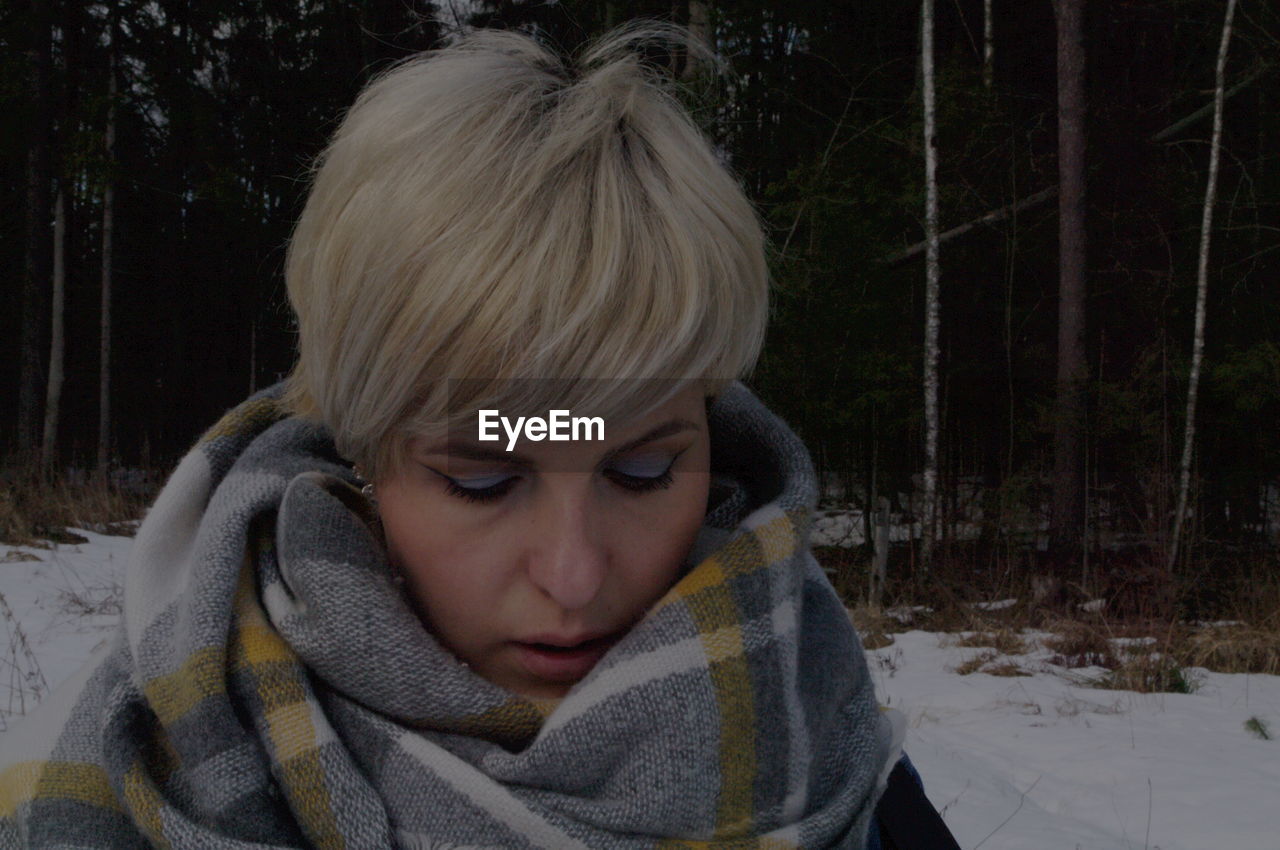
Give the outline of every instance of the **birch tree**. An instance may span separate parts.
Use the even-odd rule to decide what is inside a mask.
[[[114,16],[111,25],[111,57],[107,116],[104,141],[106,170],[103,200],[99,371],[99,412],[97,450],[97,471],[105,476],[109,459],[111,410],[110,405],[111,377],[110,369],[111,355],[111,319],[114,219],[115,124],[118,85],[116,56],[118,35]]]
[[[921,54],[926,195],[925,223],[926,237],[926,277],[924,363],[925,455],[921,558],[922,567],[928,571],[932,566],[937,508],[939,420],[938,402],[939,392],[938,368],[939,354],[940,304],[939,222],[937,185],[936,102],[933,51],[934,29],[934,0],[922,0],[921,25]]]
[[[983,80],[984,86],[988,91],[992,90],[994,79],[994,34],[993,11],[993,0],[984,0],[983,31]]]
[[[57,452],[56,444],[59,420],[61,395],[64,379],[65,336],[64,332],[66,247],[66,193],[65,186],[60,185],[56,195],[54,218],[54,241],[51,309],[50,353],[41,448],[41,465],[47,473],[53,467]]]
[[[1192,359],[1190,371],[1180,471],[1179,495],[1175,512],[1168,556],[1168,567],[1172,571],[1179,553],[1181,531],[1187,509],[1195,431],[1195,418],[1204,348],[1211,230],[1219,169],[1225,95],[1225,71],[1236,0],[1228,0],[1216,64],[1214,98],[1214,114],[1209,166],[1202,216],[1197,275],[1197,294]]]
[[[57,460],[61,402],[65,376],[66,338],[66,314],[67,227],[75,196],[69,193],[69,187],[75,187],[74,169],[70,152],[77,122],[79,83],[80,26],[77,4],[68,3],[63,7],[62,30],[62,106],[58,121],[60,137],[54,218],[53,267],[52,275],[49,358],[41,448],[41,465],[46,475],[51,472]]]

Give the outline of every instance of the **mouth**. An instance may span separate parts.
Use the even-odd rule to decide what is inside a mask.
[[[582,679],[621,637],[621,633],[611,633],[585,639],[565,638],[549,635],[539,635],[534,640],[513,642],[522,666],[536,678],[559,683],[571,683]]]

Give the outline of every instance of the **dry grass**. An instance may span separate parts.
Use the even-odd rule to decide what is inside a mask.
[[[880,632],[861,634],[860,636],[864,650],[872,650],[881,649],[894,644],[894,639],[887,634]]]
[[[109,480],[93,476],[85,476],[79,481],[47,477],[30,468],[0,468],[0,543],[30,546],[46,541],[61,543],[83,542],[67,532],[67,528],[85,528],[108,534],[130,534],[132,529],[131,521],[140,517],[154,494],[151,487],[131,487],[127,489]]]
[[[116,582],[106,584],[92,585],[82,585],[77,588],[62,588],[57,591],[58,606],[59,611],[77,618],[89,616],[103,616],[120,617],[123,612],[123,588]]]
[[[1206,628],[1188,633],[1177,648],[1177,657],[1186,665],[1208,669],[1217,672],[1280,675],[1280,629],[1241,625]]]
[[[1173,658],[1158,652],[1144,652],[1131,655],[1107,675],[1094,683],[1097,687],[1116,690],[1126,690],[1141,693],[1194,693],[1201,684],[1200,678],[1192,672],[1185,669]]]
[[[1053,664],[1068,668],[1099,667],[1114,669],[1121,665],[1115,656],[1110,637],[1102,628],[1087,623],[1068,621],[1056,621],[1047,628],[1055,634],[1043,641],[1045,647],[1055,654],[1048,660]]]
[[[998,653],[991,651],[986,651],[974,655],[956,666],[953,670],[957,675],[969,675],[982,670],[983,666],[994,661],[999,657]]]
[[[0,657],[0,699],[4,699],[4,707],[0,711],[0,729],[5,729],[4,716],[25,714],[29,707],[34,707],[49,690],[48,684],[22,627],[4,596],[0,593],[0,617],[3,621],[7,635],[9,651],[7,657]]]
[[[1007,628],[990,631],[979,631],[964,634],[954,639],[952,645],[964,647],[989,647],[1005,655],[1018,655],[1025,654],[1028,649],[1026,642],[1019,633]]]
[[[1067,668],[1102,667],[1110,672],[1098,682],[1100,686],[1144,692],[1191,693],[1198,687],[1197,675],[1185,668],[1201,668],[1212,672],[1280,675],[1280,628],[1247,625],[1242,623],[1198,628],[1182,623],[1101,622],[1095,623],[1061,620],[1050,625],[1052,636],[1044,640],[1045,647],[1054,653],[1049,662]]]
[[[856,629],[860,632],[899,632],[904,630],[902,624],[892,617],[888,616],[882,609],[867,605],[860,605],[847,609],[850,618]]]
[[[860,636],[864,649],[869,650],[880,649],[893,644],[893,639],[889,634],[902,630],[902,625],[881,610],[872,606],[861,605],[857,607],[845,609]]]
[[[1280,564],[1274,552],[1224,556],[1198,564],[1198,571],[1171,575],[1138,559],[1117,560],[1107,566],[1092,588],[1075,587],[1056,602],[1034,604],[1034,569],[1029,563],[1010,568],[943,564],[923,582],[891,575],[883,609],[865,606],[865,567],[849,549],[831,553],[832,564],[838,568],[837,585],[852,608],[851,616],[869,649],[890,645],[894,633],[915,629],[953,634],[951,645],[993,650],[994,656],[980,654],[960,665],[956,672],[1026,672],[1005,656],[1026,654],[1032,649],[1023,635],[1030,629],[1051,633],[1044,641],[1049,663],[1070,669],[1103,668],[1099,685],[1145,692],[1191,692],[1198,686],[1196,668],[1220,673],[1280,675]],[[1010,598],[1022,600],[1016,605],[994,609],[974,601]],[[1103,604],[1084,611],[1081,601],[1105,600]],[[1234,625],[1195,625],[1202,620],[1230,621]]]
[[[1055,654],[1048,661],[1058,666],[1070,668],[1104,668],[1107,674],[1086,683],[1100,688],[1148,693],[1193,693],[1200,684],[1195,675],[1183,669],[1173,652],[1182,630],[1172,626],[1160,629],[1134,624],[1094,624],[1070,621],[1060,621],[1055,624],[1055,634],[1044,641],[1045,647]],[[1118,643],[1123,638],[1151,638],[1123,644]]]
[[[957,675],[968,675],[979,672],[989,675],[1001,677],[1009,677],[1030,676],[1031,674],[1016,663],[1002,656],[1000,652],[993,650],[986,650],[975,655],[956,666],[953,670]]]

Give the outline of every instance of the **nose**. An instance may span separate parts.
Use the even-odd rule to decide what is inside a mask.
[[[590,487],[590,476],[576,473],[554,473],[549,476],[540,499],[540,510],[534,511],[531,520],[528,557],[528,574],[534,585],[566,611],[585,609],[599,593],[606,578],[609,557]]]

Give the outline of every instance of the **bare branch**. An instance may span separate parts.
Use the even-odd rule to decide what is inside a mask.
[[[993,210],[977,218],[941,233],[938,238],[941,244],[964,235],[980,226],[992,224],[1006,219],[1027,209],[1032,208],[1056,197],[1058,192],[1058,187],[1054,185],[1020,200],[1013,204]],[[901,251],[883,258],[881,262],[887,265],[897,265],[926,251],[927,240],[916,243]]]

